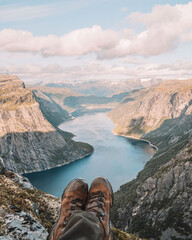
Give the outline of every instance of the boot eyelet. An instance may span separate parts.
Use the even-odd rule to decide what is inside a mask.
[[[103,212],[99,212],[100,216],[104,217],[105,215],[105,213]]]
[[[75,210],[75,207],[73,206],[72,205],[70,209],[72,210]]]
[[[99,196],[102,197],[104,197],[104,194],[101,192],[99,192]]]
[[[100,196],[98,200],[101,202],[103,202],[103,198],[101,197]]]
[[[100,203],[98,203],[98,207],[102,208],[100,207],[104,206]]]
[[[76,202],[76,200],[74,198],[72,201],[72,204],[75,204]]]

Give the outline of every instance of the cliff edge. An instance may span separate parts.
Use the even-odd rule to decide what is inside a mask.
[[[23,82],[15,76],[5,75],[0,75],[0,155],[4,160],[5,165],[8,170],[20,173],[39,171],[63,165],[72,161],[85,157],[93,152],[93,147],[85,143],[76,142],[65,136],[63,132],[58,130],[49,123],[41,111],[39,103],[31,90],[26,89]]]

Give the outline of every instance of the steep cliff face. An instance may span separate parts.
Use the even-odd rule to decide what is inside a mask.
[[[50,87],[42,86],[29,86],[30,89],[34,91],[37,96],[40,92],[41,96],[39,95],[41,101],[42,98],[47,100],[50,102],[55,103],[62,108],[65,113],[66,114],[71,112],[75,110],[74,109],[66,105],[65,104],[65,99],[72,96],[75,97],[81,96],[81,94],[73,91],[69,88],[60,86],[56,87],[54,87],[48,86]],[[43,93],[44,96],[42,96]],[[52,109],[51,111],[53,111]]]
[[[178,154],[167,163],[162,165],[159,169],[153,176],[146,179],[146,181],[140,183],[136,189],[134,200],[126,202],[127,206],[118,208],[115,223],[116,226],[137,234],[148,239],[159,239],[163,240],[174,239],[183,239],[188,240],[192,238],[192,216],[191,212],[192,196],[192,139]]]
[[[167,119],[174,119],[180,117],[184,112],[187,116],[191,113],[192,109],[192,80],[188,80],[184,81],[172,80],[174,81],[166,81],[162,82],[158,85],[153,87],[135,92],[127,98],[124,99],[122,103],[116,108],[109,113],[109,115],[112,119],[116,125],[114,131],[119,134],[123,134],[128,135],[132,137],[141,137],[145,134],[161,126],[162,123]]]
[[[53,126],[57,127],[58,125],[71,118],[70,114],[65,110],[58,104],[48,96],[39,90],[37,90],[33,91],[34,94],[38,103],[39,103],[41,111],[43,112],[43,114],[46,118]]]
[[[171,81],[162,83],[158,86],[153,88],[135,93],[131,102],[127,101],[114,110],[111,116],[115,119],[117,132],[146,139],[157,146],[158,150],[152,158],[147,163],[142,171],[138,174],[137,178],[128,183],[123,185],[115,195],[115,203],[112,212],[112,217],[114,225],[130,232],[139,234],[139,236],[152,239],[191,239],[192,225],[191,212],[192,180],[191,176],[192,158],[192,81],[183,81],[175,82]],[[121,115],[120,121],[117,120],[119,115],[114,115],[115,111],[118,114],[120,110]]]
[[[132,209],[132,218],[130,223],[129,223],[133,230],[141,231],[143,235],[150,237],[149,232],[153,232],[153,236],[157,236],[161,239],[171,239],[174,237],[178,239],[192,239],[192,233],[192,187],[192,139],[179,153],[166,164],[161,167],[154,176],[147,179],[145,183],[140,186],[137,190],[137,200]],[[144,226],[136,226],[138,219],[143,220]]]
[[[54,167],[59,166],[83,157],[91,153],[93,149],[90,145],[82,143],[75,142],[70,139],[65,137],[61,131],[57,131],[44,116],[40,108],[39,104],[36,100],[34,94],[29,90],[25,88],[23,82],[15,76],[0,75],[0,156],[3,157],[6,168],[15,172],[23,173],[43,170]]]

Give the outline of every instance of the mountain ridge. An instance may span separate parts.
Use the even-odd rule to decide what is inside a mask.
[[[181,115],[182,111],[185,110],[185,106],[188,106],[188,111],[187,109],[186,114],[190,113],[192,109],[191,103],[191,86],[192,80],[185,80],[181,81],[177,80],[172,80],[168,81],[164,81],[159,84],[147,89],[139,90],[129,95],[128,102],[125,97],[120,105],[111,111],[108,115],[113,121],[115,125],[114,132],[118,134],[123,134],[128,136],[133,137],[139,138],[148,132],[154,130],[160,126],[164,120],[169,119],[176,118]]]
[[[192,167],[192,105],[192,80],[180,82],[170,81],[161,83],[149,89],[139,91],[130,96],[135,99],[130,102],[121,103],[116,109],[112,110],[109,114],[116,124],[115,128],[115,132],[129,136],[147,140],[159,148],[158,150],[146,164],[143,170],[137,174],[137,178],[128,183],[122,185],[115,195],[115,202],[112,211],[112,220],[115,226],[122,229],[138,235],[144,238],[163,240],[174,239],[191,239],[192,226],[189,224],[192,220],[189,212],[192,193],[192,181],[190,172]],[[156,125],[147,125],[152,122]],[[173,195],[168,195],[170,190]],[[152,115],[155,119],[151,120]],[[184,186],[183,189],[180,185]]]

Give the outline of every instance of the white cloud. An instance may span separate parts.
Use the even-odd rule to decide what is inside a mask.
[[[102,30],[100,26],[93,26],[92,28],[88,28],[80,29],[73,31],[68,34],[58,37],[54,35],[43,36],[37,37],[33,36],[31,32],[7,29],[0,31],[0,51],[19,52],[24,52],[39,53],[45,56],[67,56],[82,55],[86,54],[90,52],[98,52],[105,48],[107,49],[116,44],[118,37],[117,33],[111,30]]]
[[[132,66],[112,64],[102,64],[97,62],[93,62],[82,65],[78,65],[69,67],[62,66],[58,64],[49,64],[45,66],[37,64],[33,64],[29,63],[21,66],[10,64],[5,67],[0,67],[0,73],[14,74],[18,75],[21,79],[27,82],[44,81],[49,81],[54,82],[59,81],[68,82],[66,81],[91,80],[99,80],[103,79],[108,80],[117,80],[132,78],[167,78],[165,79],[178,78],[192,78],[192,61],[187,61],[185,62],[176,62],[169,64],[144,64],[137,66]]]
[[[145,63],[144,59],[137,57],[139,56],[135,57],[130,56],[123,58],[119,60],[120,63],[124,63],[136,65],[141,65]]]
[[[108,30],[104,30],[99,26],[94,26],[90,28],[77,29],[60,37],[54,35],[42,36],[34,36],[31,32],[8,29],[0,30],[0,51],[17,52],[26,52],[39,54],[45,57],[52,56],[82,56],[89,53],[94,53],[101,59],[109,59],[117,57],[124,57],[132,55],[149,56],[164,54],[171,51],[176,48],[182,43],[188,41],[192,41],[192,1],[187,4],[173,6],[167,5],[156,6],[153,8],[151,13],[142,13],[138,12],[132,14],[127,17],[132,23],[139,23],[143,25],[145,29],[136,34],[133,29],[125,29],[120,31]]]
[[[185,41],[192,41],[192,2],[184,5],[179,5],[171,6],[169,5],[155,6],[149,14],[137,12],[130,15],[126,18],[133,23],[139,23],[144,25],[145,29],[130,39],[131,38],[122,39],[111,49],[105,50],[101,53],[101,57],[104,58],[122,57],[133,54],[145,56],[149,56],[158,55],[169,52],[177,47],[181,43]]]

